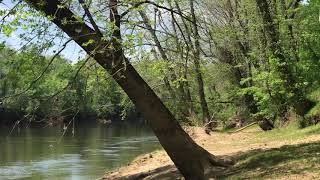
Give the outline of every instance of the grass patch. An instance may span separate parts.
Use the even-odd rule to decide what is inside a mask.
[[[245,153],[237,157],[238,164],[231,170],[224,175],[219,178],[223,179],[266,179],[271,178],[273,179],[287,176],[298,175],[305,176],[309,174],[320,176],[319,172],[320,170],[319,162],[320,164],[320,143],[310,143],[308,144],[292,145],[284,146],[280,148],[273,149],[267,150],[253,150]]]
[[[286,179],[289,177],[295,179],[312,179],[320,177],[320,142],[310,142],[310,136],[319,134],[320,130],[320,125],[313,126],[303,129],[299,129],[297,124],[292,124],[287,127],[280,129],[276,129],[266,132],[257,132],[251,140],[249,140],[247,145],[251,145],[255,143],[275,143],[283,141],[287,141],[286,145],[279,148],[267,149],[257,149],[251,150],[235,155],[234,158],[237,163],[236,166],[217,179]],[[298,140],[302,142],[298,144],[290,144],[290,142],[294,142]],[[308,138],[305,143],[303,140]]]
[[[298,122],[295,122],[290,124],[286,127],[282,128],[276,128],[270,131],[265,132],[261,132],[257,133],[255,138],[253,140],[257,142],[265,141],[266,142],[271,141],[290,140],[294,140],[301,139],[308,136],[315,134],[318,134],[320,131],[320,124],[314,125],[303,129],[299,128]]]

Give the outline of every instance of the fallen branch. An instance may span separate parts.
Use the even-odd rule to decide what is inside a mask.
[[[236,133],[241,131],[254,125],[258,123],[256,122],[254,122],[241,128],[235,131],[231,132],[228,133]]]

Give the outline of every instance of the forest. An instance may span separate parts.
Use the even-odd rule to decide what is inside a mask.
[[[0,126],[21,123],[39,123],[45,126],[53,126],[73,121],[89,119],[95,122],[106,123],[111,119],[119,122],[136,121],[148,125],[154,132],[160,143],[182,175],[187,179],[207,179],[207,168],[215,167],[226,168],[233,165],[230,159],[214,156],[196,144],[181,127],[188,126],[205,127],[206,132],[244,127],[255,123],[264,131],[285,128],[293,123],[300,129],[316,125],[320,119],[320,2],[316,0],[133,0],[56,0],[48,1],[22,0],[2,0],[0,8],[1,23],[0,68]],[[18,40],[18,46],[9,43]]]

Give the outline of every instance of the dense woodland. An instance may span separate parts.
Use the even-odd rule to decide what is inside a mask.
[[[264,119],[277,126],[281,126],[293,119],[300,121],[302,127],[315,122],[319,116],[320,108],[317,104],[320,96],[319,81],[320,77],[319,68],[319,33],[320,29],[319,14],[320,3],[316,1],[283,0],[279,1],[248,0],[236,1],[231,0],[193,1],[170,0],[155,2],[136,1],[143,6],[132,5],[131,14],[123,19],[125,31],[124,41],[125,53],[129,55],[130,61],[179,121],[191,125],[199,125],[211,121],[216,125],[226,126],[231,121],[252,122]],[[42,46],[38,45],[40,38],[54,38],[45,34],[53,31],[48,25],[37,31],[39,40],[32,40],[28,32],[20,35],[26,45],[21,49],[16,49],[3,43],[1,47],[0,92],[2,111],[19,112],[28,120],[44,119],[52,121],[71,118],[78,114],[88,114],[101,118],[118,116],[124,118],[137,113],[134,106],[126,95],[111,77],[95,62],[90,58],[68,60],[59,55],[62,50],[53,55],[43,54],[47,49],[54,48],[54,42],[44,42]],[[2,15],[15,16],[12,20],[3,19],[2,33],[9,37],[22,26],[29,32],[39,24],[48,24],[42,19],[34,19],[35,11],[27,16],[23,3],[18,2],[14,10],[1,10]],[[95,2],[89,2],[93,11],[99,9],[94,6]],[[19,12],[24,15],[16,16]]]
[[[292,121],[298,121],[301,128],[318,122],[320,110],[319,59],[320,2],[315,0],[306,1],[296,0],[205,0],[201,1],[191,0],[124,1],[110,0],[106,1],[82,0],[32,0],[16,1],[12,0],[10,8],[1,9],[2,19],[1,30],[4,36],[9,37],[18,32],[23,46],[16,48],[3,43],[1,51],[1,114],[10,111],[23,113],[22,119],[52,123],[75,118],[79,114],[91,114],[100,118],[116,115],[124,118],[138,111],[153,131],[162,146],[181,173],[187,179],[206,179],[213,176],[217,169],[232,166],[232,161],[214,156],[200,146],[182,129],[181,124],[194,125],[207,125],[211,128],[222,127],[233,127],[232,123],[241,125],[256,121],[264,131],[283,126]],[[76,43],[87,53],[82,60],[63,58],[62,53],[70,43]]]

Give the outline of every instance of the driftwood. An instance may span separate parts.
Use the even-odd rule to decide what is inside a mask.
[[[235,118],[233,119],[228,121],[225,126],[225,130],[226,129],[241,128],[245,122],[245,120],[241,118]]]
[[[254,125],[258,123],[257,122],[253,122],[253,123],[247,125],[235,131],[231,132],[228,133],[236,133],[241,131]]]

